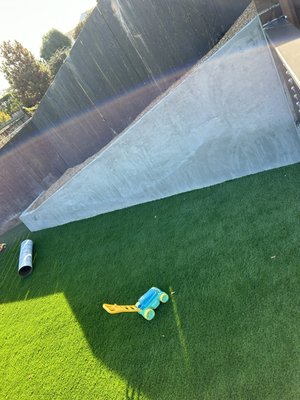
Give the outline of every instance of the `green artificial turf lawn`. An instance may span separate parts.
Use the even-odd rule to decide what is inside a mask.
[[[0,254],[0,343],[0,399],[128,399],[132,400],[203,399],[252,399],[273,400],[300,399],[300,307],[300,164],[204,189],[32,234],[22,227],[1,238],[8,243],[7,251]],[[172,294],[169,302],[160,306],[153,321],[149,322],[136,314],[109,315],[102,308],[102,303],[132,304],[152,286],[157,286]],[[23,280],[16,274],[20,240],[28,237],[34,240],[34,273]]]

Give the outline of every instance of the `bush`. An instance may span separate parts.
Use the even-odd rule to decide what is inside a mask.
[[[0,111],[0,125],[10,120],[11,118],[8,114],[3,111]]]
[[[16,111],[20,110],[21,106],[21,105],[19,102],[11,92],[9,92],[0,98],[0,110],[3,111],[10,116],[12,116]]]

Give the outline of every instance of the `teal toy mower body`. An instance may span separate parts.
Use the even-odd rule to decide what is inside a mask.
[[[153,319],[155,315],[155,311],[154,310],[159,306],[160,302],[165,303],[168,301],[169,297],[166,293],[155,287],[153,287],[147,291],[143,296],[139,298],[138,303],[137,301],[136,306],[139,310],[138,313],[142,315],[145,319],[149,320]]]

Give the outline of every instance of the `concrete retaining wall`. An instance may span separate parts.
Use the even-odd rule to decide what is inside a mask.
[[[141,203],[208,186],[236,178],[300,161],[300,141],[277,72],[257,17],[207,61],[196,66],[188,76],[153,108],[103,150],[86,166],[62,187],[36,209],[27,210],[20,218],[33,231],[78,220]]]
[[[82,162],[102,148],[126,128],[155,98],[159,96],[209,50],[228,29],[249,3],[250,0],[183,0],[101,0],[94,10],[72,49],[70,55],[58,73],[53,83],[48,90],[32,120],[20,134],[1,150],[0,165],[0,223],[24,210],[39,194],[53,183],[69,168]]]

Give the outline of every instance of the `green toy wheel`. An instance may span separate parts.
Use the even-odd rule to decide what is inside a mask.
[[[160,300],[162,303],[166,303],[169,299],[169,297],[166,293],[162,293],[160,296]]]
[[[143,315],[145,319],[149,321],[153,319],[155,315],[155,311],[154,310],[149,308],[150,309],[146,309]]]
[[[160,300],[157,298],[156,300],[152,302],[150,306],[151,306],[151,308],[155,310],[160,304]]]

